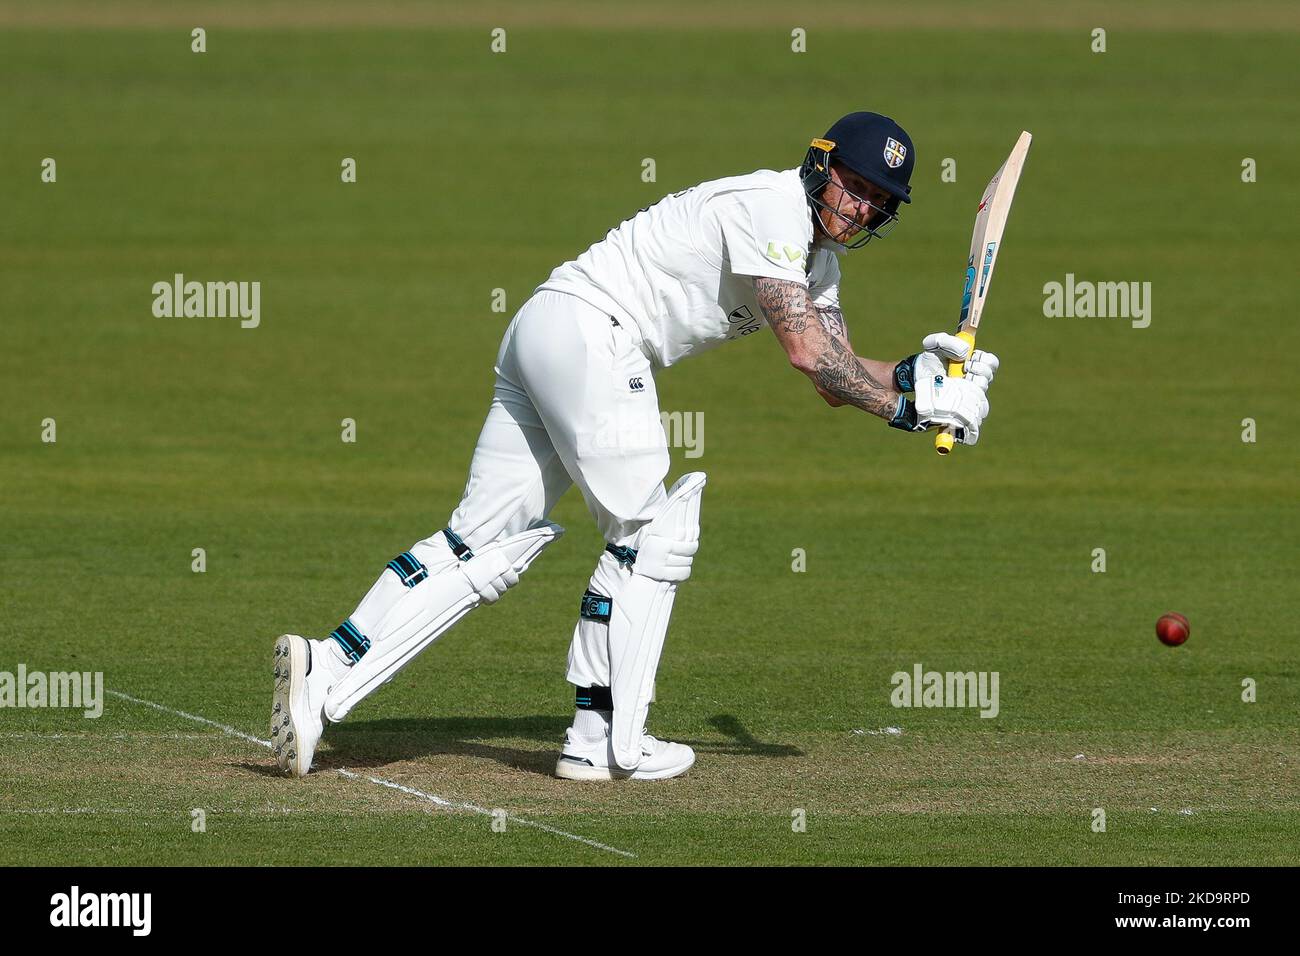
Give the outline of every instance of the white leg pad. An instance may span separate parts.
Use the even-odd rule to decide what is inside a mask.
[[[609,627],[611,690],[613,705],[612,741],[615,760],[625,770],[635,770],[642,758],[642,737],[650,703],[654,695],[655,678],[678,584],[689,577],[692,559],[698,549],[700,498],[707,476],[700,471],[683,476],[670,489],[665,507],[642,531],[632,575],[614,600]]]
[[[329,693],[325,702],[325,714],[332,723],[343,720],[357,703],[391,679],[452,625],[481,603],[494,603],[519,577],[547,545],[564,533],[562,527],[549,523],[480,548],[473,557],[417,584],[393,606],[370,637],[372,646]]]

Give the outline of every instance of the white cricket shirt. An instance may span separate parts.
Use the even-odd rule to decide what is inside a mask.
[[[653,364],[662,368],[727,341],[747,336],[767,326],[754,294],[752,276],[790,280],[809,288],[818,307],[839,307],[839,249],[813,243],[813,218],[796,168],[779,172],[768,170],[706,182],[665,197],[626,220],[575,259],[558,266],[538,288],[569,293],[631,325],[640,334],[643,351]]]

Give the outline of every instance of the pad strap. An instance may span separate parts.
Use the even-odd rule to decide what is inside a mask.
[[[580,607],[580,618],[608,624],[612,611],[613,603],[611,598],[592,591],[588,589],[583,595]]]
[[[418,560],[409,552],[404,552],[388,563],[387,568],[393,571],[405,587],[410,588],[429,577],[427,567]]]
[[[469,561],[474,555],[474,553],[457,534],[449,528],[444,528],[442,532],[449,546],[457,558],[462,562]]]
[[[630,569],[634,566],[638,554],[638,550],[627,546],[618,546],[608,543],[604,549],[616,558],[620,566]]]
[[[345,621],[331,633],[330,637],[337,642],[344,652],[354,663],[359,662],[371,646],[371,641],[358,630],[349,619]]]
[[[610,687],[594,686],[588,687],[576,687],[576,707],[580,710],[613,711],[612,693]]]

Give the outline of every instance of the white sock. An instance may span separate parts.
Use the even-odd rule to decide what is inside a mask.
[[[612,711],[603,711],[588,709],[576,709],[573,725],[574,732],[580,736],[591,738],[599,737],[608,735],[612,719]]]

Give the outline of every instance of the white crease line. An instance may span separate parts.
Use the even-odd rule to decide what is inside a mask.
[[[144,732],[121,733],[52,733],[30,732],[13,732],[11,733],[0,733],[0,739],[86,739],[95,740],[118,739],[216,739],[214,735],[209,733]]]
[[[183,711],[165,706],[107,688],[106,693],[119,698],[215,728],[227,734],[268,749],[274,748],[271,741],[258,738],[226,725]],[[375,784],[400,791],[452,809],[460,809],[491,816],[493,812],[469,803],[453,801],[381,778],[369,776],[364,777],[340,768],[337,773],[353,779],[363,779]],[[528,826],[599,849],[629,858],[636,859],[636,854],[528,819],[507,814],[507,818],[521,825]]]
[[[13,809],[0,809],[0,815],[59,815],[88,814],[92,815],[103,814],[137,814],[137,811],[126,808],[82,808],[35,808]]]
[[[127,814],[135,816],[170,816],[183,815],[184,811],[111,807],[103,808],[75,807],[73,808],[40,808],[0,809],[0,816],[7,815],[76,815]],[[203,809],[206,813],[225,815],[280,815],[310,812],[304,809],[292,808],[245,809],[204,807],[192,809]]]
[[[125,700],[152,708],[161,712],[173,714],[195,722],[216,728],[229,735],[234,736],[267,749],[273,749],[273,744],[268,740],[264,740],[240,731],[230,726],[213,721],[203,717],[160,705],[153,702],[133,697],[124,693],[109,689],[106,693]]]
[[[438,805],[454,809],[461,809],[492,817],[494,811],[466,802],[455,802],[391,781],[371,776],[363,777],[345,769],[338,769],[339,774],[354,779],[365,779],[373,783],[433,802]],[[523,825],[536,828],[546,832],[577,841],[592,847],[614,853],[629,858],[636,859],[635,854],[556,828],[507,813],[507,820]]]

